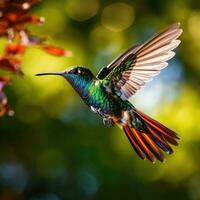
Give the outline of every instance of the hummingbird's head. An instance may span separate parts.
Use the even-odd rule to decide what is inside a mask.
[[[63,77],[67,79],[67,80],[71,79],[75,78],[73,79],[83,78],[89,80],[94,78],[94,76],[90,70],[86,68],[77,66],[73,67],[72,67],[65,70],[63,74]]]
[[[62,71],[58,72],[52,72],[40,73],[36,74],[36,76],[51,75],[57,75],[62,76],[67,79],[70,78],[74,77],[75,78],[79,77],[83,77],[87,79],[93,78],[94,76],[90,70],[86,68],[78,66],[72,66],[74,67],[70,67]]]
[[[74,67],[67,68],[66,70],[59,72],[52,72],[42,73],[36,74],[36,76],[51,75],[58,75],[63,77],[70,82],[73,86],[86,85],[91,82],[94,78],[94,76],[90,70],[86,68],[77,66],[72,66]]]

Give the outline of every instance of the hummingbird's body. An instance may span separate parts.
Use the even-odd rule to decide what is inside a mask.
[[[154,162],[156,158],[161,161],[164,161],[163,151],[169,154],[174,152],[168,143],[175,145],[179,144],[175,141],[179,138],[177,134],[163,125],[138,110],[129,102],[129,98],[147,82],[152,79],[155,75],[159,74],[161,69],[165,68],[168,65],[166,61],[173,57],[175,54],[172,50],[178,46],[181,41],[177,39],[183,31],[179,28],[179,24],[176,24],[169,27],[142,45],[136,45],[132,47],[119,56],[112,62],[108,66],[103,68],[96,77],[92,73],[89,69],[82,67],[73,67],[62,72],[50,73],[43,73],[37,75],[61,75],[70,83],[90,109],[102,117],[104,124],[110,126],[116,124],[123,129],[130,142],[137,153],[142,159],[146,158],[153,162]]]
[[[78,93],[83,100],[89,107],[92,111],[98,114],[105,120],[106,120],[106,118],[116,117],[120,117],[121,111],[124,110],[129,110],[133,108],[133,105],[128,101],[124,101],[119,97],[118,96],[113,94],[112,91],[107,91],[106,89],[106,85],[107,81],[105,80],[100,80],[95,77],[90,71],[91,70],[81,67],[76,67],[77,72],[80,71],[82,75],[74,76],[74,72],[66,74],[65,77],[70,83],[72,86]]]

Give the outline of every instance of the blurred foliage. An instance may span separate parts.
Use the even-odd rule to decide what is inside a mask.
[[[40,27],[30,25],[29,29],[32,33],[46,36],[52,44],[61,46],[73,52],[73,56],[68,58],[60,58],[47,54],[39,49],[31,48],[27,49],[22,59],[23,71],[26,76],[20,77],[12,74],[13,84],[5,86],[5,90],[12,106],[15,110],[15,116],[0,118],[0,200],[26,199],[33,200],[87,199],[146,199],[163,200],[167,199],[200,200],[200,110],[199,106],[200,92],[200,2],[196,0],[176,0],[172,1],[144,0],[127,0],[123,1],[105,0],[84,1],[76,0],[44,0],[35,7],[32,14],[45,17],[46,23]],[[33,75],[40,72],[57,71],[73,65],[88,66],[95,74],[104,65],[108,63],[118,54],[134,43],[145,41],[151,35],[170,24],[180,21],[184,31],[181,37],[182,42],[177,51],[177,55],[170,63],[169,67],[163,70],[159,76],[149,83],[131,99],[134,105],[168,126],[177,132],[182,138],[174,154],[168,157],[166,163],[162,164],[158,162],[154,165],[137,157],[124,134],[116,127],[110,128],[104,127],[101,120],[87,108],[71,87],[66,81],[58,77],[37,77]],[[0,53],[4,49],[5,41],[0,39]],[[2,70],[1,74],[6,74]]]

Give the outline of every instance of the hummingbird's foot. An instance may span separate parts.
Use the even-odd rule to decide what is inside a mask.
[[[109,127],[113,126],[114,124],[114,122],[112,118],[110,117],[104,117],[103,120],[104,125],[108,126]]]

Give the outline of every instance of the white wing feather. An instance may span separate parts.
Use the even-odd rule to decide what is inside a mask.
[[[172,51],[180,44],[180,40],[176,39],[182,34],[182,29],[179,28],[179,23],[171,26],[162,32],[158,34],[151,39],[140,47],[135,54],[136,56],[132,65],[128,70],[123,72],[120,80],[117,85],[120,90],[122,94],[121,97],[123,100],[127,100],[129,98],[139,90],[144,84],[152,79],[152,78],[160,73],[160,71],[168,65],[167,61],[172,58],[176,54]]]

